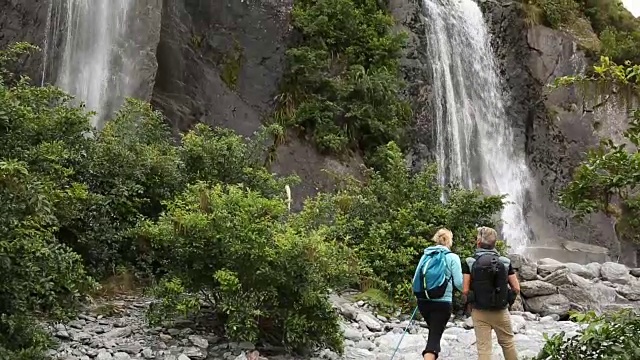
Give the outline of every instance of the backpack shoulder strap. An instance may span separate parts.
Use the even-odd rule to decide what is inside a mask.
[[[476,259],[473,257],[469,257],[465,259],[465,261],[470,270],[472,269],[474,262],[475,264]]]

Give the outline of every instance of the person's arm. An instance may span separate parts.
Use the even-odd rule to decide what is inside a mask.
[[[463,276],[462,293],[465,298],[469,294],[470,290],[471,279],[470,270],[468,265],[466,261],[461,263],[461,268]]]
[[[460,258],[458,255],[451,253],[451,272],[453,283],[456,289],[462,291],[463,287],[463,278]]]
[[[520,293],[520,285],[516,274],[510,263],[508,271],[508,281],[512,291],[517,295]]]

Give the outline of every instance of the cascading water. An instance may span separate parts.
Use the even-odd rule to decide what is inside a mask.
[[[432,78],[434,102],[433,109],[436,122],[438,169],[441,183],[455,181],[468,188],[480,186],[487,194],[505,194],[507,203],[502,213],[502,235],[514,252],[521,253],[529,243],[530,233],[523,211],[530,176],[524,157],[524,149],[517,148],[510,122],[506,115],[500,82],[487,28],[480,7],[472,0],[423,0],[427,26],[428,52]]]
[[[135,70],[134,65],[127,53],[129,47],[127,36],[130,11],[134,5],[135,0],[50,0],[45,47],[45,62],[43,70],[43,84],[48,73],[56,74],[55,84],[75,96],[79,100],[85,102],[88,109],[97,112],[92,124],[98,129],[102,127],[104,122],[123,102],[125,97],[132,95],[135,85],[131,83]],[[52,70],[50,64],[56,64]]]

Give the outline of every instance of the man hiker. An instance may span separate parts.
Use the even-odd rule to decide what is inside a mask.
[[[461,290],[463,278],[460,258],[451,251],[454,236],[450,230],[444,228],[437,231],[433,238],[434,245],[425,249],[414,274],[412,287],[418,303],[418,309],[428,325],[429,329],[427,343],[422,355],[424,360],[433,360],[438,359],[441,348],[440,344],[442,336],[452,312],[452,295],[454,287]]]
[[[492,360],[492,329],[496,332],[497,340],[503,351],[505,360],[518,360],[508,306],[513,303],[520,290],[520,286],[509,259],[500,255],[496,249],[497,233],[494,229],[486,227],[479,227],[477,238],[477,248],[473,257],[468,258],[462,263],[463,281],[463,296],[467,298],[472,307],[471,317],[473,321],[478,355],[478,360]]]

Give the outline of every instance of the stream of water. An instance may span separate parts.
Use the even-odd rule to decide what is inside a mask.
[[[88,109],[96,112],[93,122],[94,127],[100,129],[108,117],[121,106],[126,96],[130,96],[133,90],[129,80],[134,76],[134,63],[127,53],[128,30],[129,16],[135,0],[50,0],[45,47],[45,59],[43,69],[43,83],[47,81],[52,82],[85,103]],[[52,73],[57,74],[54,81],[45,78],[52,66],[56,67]]]
[[[505,112],[504,99],[495,59],[490,43],[489,33],[479,6],[472,0],[423,0],[427,27],[428,53],[433,83],[434,104],[433,109],[437,134],[437,157],[440,180],[443,184],[454,181],[467,188],[481,187],[487,194],[505,194],[507,203],[501,215],[503,223],[502,234],[513,252],[521,253],[529,243],[530,233],[524,214],[525,197],[529,186],[530,177],[524,156],[524,146],[516,146],[510,121]]]

